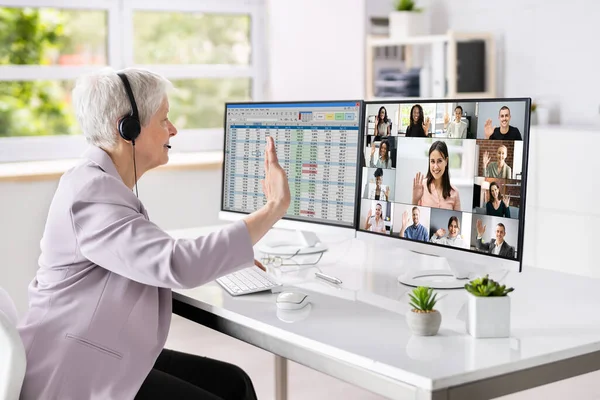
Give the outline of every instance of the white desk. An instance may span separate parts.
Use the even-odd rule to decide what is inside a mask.
[[[340,289],[314,278],[315,267],[285,267],[289,272],[273,271],[287,285],[292,285],[309,293],[311,304],[302,313],[278,315],[274,294],[266,292],[238,297],[229,296],[215,281],[196,289],[174,291],[174,312],[190,319],[283,357],[392,399],[482,399],[500,396],[600,369],[600,298],[597,294],[598,280],[524,266],[523,273],[510,273],[504,282],[516,289],[511,295],[511,337],[506,339],[473,339],[465,331],[466,295],[464,290],[445,291],[437,307],[442,315],[441,329],[436,337],[412,336],[404,319],[409,309],[407,293],[410,289],[398,283],[396,278],[403,271],[396,261],[412,255],[391,245],[384,247],[354,239],[338,240],[317,264],[322,271],[340,278],[343,282]],[[193,237],[213,231],[215,226],[170,233],[175,237]],[[280,396],[285,398],[284,385],[280,389]],[[292,318],[298,322],[283,322]]]

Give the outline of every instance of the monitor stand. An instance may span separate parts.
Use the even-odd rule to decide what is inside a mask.
[[[471,277],[470,273],[483,270],[481,265],[455,260],[451,260],[445,257],[426,254],[411,251],[413,254],[404,261],[408,265],[407,272],[397,277],[398,281],[404,285],[416,287],[419,286],[424,286],[436,289],[463,289],[465,285]]]
[[[258,250],[264,254],[277,255],[298,255],[320,253],[327,250],[327,246],[323,244],[315,233],[310,231],[296,230],[297,238],[296,240],[292,240],[274,241],[259,245]]]

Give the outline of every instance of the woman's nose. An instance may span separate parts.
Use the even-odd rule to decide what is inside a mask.
[[[178,132],[175,126],[170,122],[169,121],[170,127],[169,132],[170,136],[175,136]]]

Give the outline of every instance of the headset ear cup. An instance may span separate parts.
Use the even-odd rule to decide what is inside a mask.
[[[140,133],[141,129],[140,123],[137,119],[127,116],[120,120],[118,128],[119,128],[119,133],[122,138],[128,141],[136,140]]]

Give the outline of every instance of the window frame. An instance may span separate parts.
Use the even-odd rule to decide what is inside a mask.
[[[107,66],[116,70],[131,66],[149,69],[171,79],[236,78],[250,78],[252,100],[261,101],[265,100],[267,76],[267,67],[265,19],[265,0],[170,0],[166,2],[162,0],[86,0],[85,4],[79,0],[0,0],[0,7],[47,7],[61,9],[102,10],[107,12]],[[180,65],[151,65],[134,63],[133,42],[133,14],[137,11],[193,12],[228,14],[244,14],[250,16],[250,42],[252,53],[249,65],[190,64]],[[48,135],[31,137],[12,137],[0,138],[0,163],[73,158],[77,158],[85,151],[87,144],[82,135]],[[74,80],[82,75],[106,66],[68,66],[0,65],[1,81],[64,80]],[[223,145],[223,128],[181,129],[172,142],[174,152],[193,152],[221,150]]]

